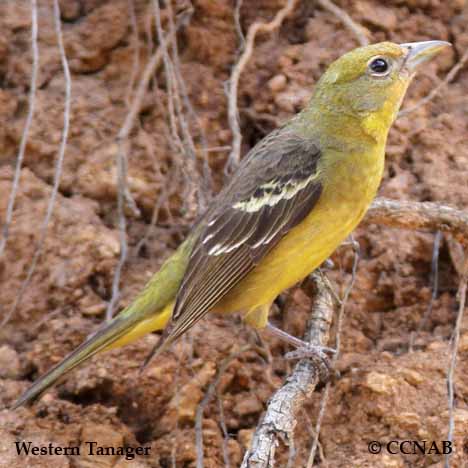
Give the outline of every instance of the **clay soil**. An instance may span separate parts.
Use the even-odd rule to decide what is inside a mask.
[[[71,126],[59,191],[41,257],[17,311],[0,330],[0,467],[192,467],[196,465],[195,422],[197,408],[223,362],[233,353],[250,346],[230,362],[202,418],[205,467],[238,466],[271,395],[279,387],[294,364],[282,358],[288,347],[264,336],[262,342],[235,317],[207,319],[140,375],[140,365],[158,338],[154,333],[124,348],[96,357],[74,372],[32,407],[11,411],[7,409],[31,382],[76,346],[103,321],[120,252],[117,218],[116,135],[127,114],[132,82],[138,82],[146,62],[158,44],[151,1],[61,0],[62,28],[72,76]],[[429,306],[432,292],[431,265],[435,233],[396,230],[373,225],[359,228],[354,236],[362,248],[357,278],[348,303],[340,357],[320,435],[321,451],[315,462],[323,467],[441,467],[444,459],[440,454],[369,454],[367,442],[399,440],[442,441],[447,438],[448,414],[446,379],[451,337],[456,317],[459,251],[447,235],[441,241],[437,295],[424,327],[415,334]],[[129,140],[128,186],[139,212],[126,208],[129,245],[128,261],[123,270],[118,308],[125,306],[181,240],[194,219],[193,200],[187,200],[187,178],[170,133],[163,68],[158,69]],[[240,80],[239,112],[243,136],[243,155],[262,137],[301,108],[327,64],[358,43],[335,16],[304,0],[276,33],[258,36],[253,55]],[[389,136],[386,169],[379,195],[395,199],[439,202],[465,209],[468,201],[468,70],[466,66],[434,101],[396,122]],[[53,22],[52,1],[39,1],[39,36],[40,64],[35,114],[28,140],[9,237],[0,265],[0,301],[2,317],[12,308],[30,265],[53,184],[54,163],[60,143],[64,104],[64,80]],[[180,68],[198,123],[190,125],[200,160],[204,133],[214,190],[221,186],[222,172],[231,141],[224,88],[240,44],[233,20],[234,1],[195,0],[193,17],[178,33]],[[341,0],[336,2],[367,30],[372,41],[450,40],[455,46],[422,69],[403,104],[408,108],[433,89],[468,48],[468,8],[463,0]],[[0,222],[4,222],[22,130],[26,119],[31,68],[29,1],[7,0],[0,2]],[[452,467],[468,466],[468,317],[463,321],[455,382],[455,451],[451,459]],[[13,443],[25,440],[37,444],[81,445],[90,440],[106,446],[149,446],[151,455],[127,461],[118,456],[56,455],[18,457]],[[276,306],[271,317],[277,325],[298,336],[303,332],[310,305],[308,284],[284,294],[282,312]],[[301,414],[295,433],[293,466],[306,466],[321,393],[316,392]],[[243,33],[255,20],[270,20],[284,3],[278,0],[244,0],[240,14]],[[350,279],[353,252],[344,246],[332,258],[334,265],[326,270],[339,293]],[[142,249],[135,249],[150,227],[155,205],[159,216]],[[278,446],[277,466],[287,466],[288,447]],[[182,1],[173,6],[176,13],[188,8]]]

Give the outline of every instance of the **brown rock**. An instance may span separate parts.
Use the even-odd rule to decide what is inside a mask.
[[[380,29],[383,29],[387,31],[391,31],[395,29],[397,25],[397,17],[395,13],[392,9],[380,4],[377,5],[366,1],[359,1],[354,4],[356,9],[361,16],[363,22]]]
[[[174,396],[169,404],[170,413],[176,413],[178,419],[182,421],[194,421],[198,406],[204,395],[204,388],[212,379],[216,371],[215,363],[210,361],[205,363],[199,372],[197,372],[196,376],[181,388],[181,390]]]
[[[246,416],[246,415],[258,413],[262,411],[263,407],[262,403],[259,401],[255,395],[251,395],[246,398],[243,398],[235,405],[234,410],[239,416]]]
[[[0,378],[18,379],[21,374],[20,362],[18,354],[14,349],[7,345],[0,346]]]
[[[424,376],[420,373],[414,370],[410,369],[402,369],[399,373],[407,382],[414,386],[418,386],[424,382]]]
[[[278,74],[272,78],[268,81],[267,85],[272,92],[279,92],[284,90],[286,86],[287,82],[287,78],[282,74]]]
[[[394,389],[397,385],[397,381],[389,375],[384,374],[372,371],[366,376],[363,385],[368,388],[372,391],[376,393],[386,395],[390,395],[394,393]]]
[[[120,456],[116,455],[97,455],[98,447],[113,447],[115,451],[119,447],[124,447],[124,439],[122,435],[114,430],[111,426],[87,423],[82,429],[81,440],[80,456],[77,460],[77,468],[90,468],[97,467],[104,468],[113,466]],[[89,442],[93,442],[91,448]]]

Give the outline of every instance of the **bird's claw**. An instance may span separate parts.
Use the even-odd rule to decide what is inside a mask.
[[[310,359],[319,373],[319,378],[321,382],[326,382],[329,380],[332,370],[332,366],[329,355],[334,355],[337,351],[332,348],[316,345],[307,344],[307,346],[303,346],[285,354],[285,359]]]
[[[308,344],[306,346],[299,347],[285,355],[286,359],[299,359],[308,358],[313,359],[316,357],[323,359],[329,359],[328,354],[334,355],[337,351],[333,348],[316,345]]]

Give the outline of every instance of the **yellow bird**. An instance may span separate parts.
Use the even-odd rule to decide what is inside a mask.
[[[124,345],[152,331],[164,330],[156,350],[158,355],[209,312],[226,313],[239,312],[252,327],[267,329],[296,346],[302,346],[303,342],[268,324],[268,314],[271,304],[282,291],[300,281],[326,260],[360,222],[377,191],[383,172],[386,139],[416,68],[449,44],[441,40],[401,44],[384,42],[355,49],[332,63],[317,84],[308,106],[283,126],[269,134],[248,153],[230,182],[217,196],[185,241],[152,278],[131,305],[100,329],[37,381],[19,398],[14,407],[35,399],[63,375],[96,353]]]

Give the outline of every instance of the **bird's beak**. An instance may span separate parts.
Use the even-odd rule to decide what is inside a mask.
[[[400,44],[400,46],[408,52],[405,59],[404,66],[410,73],[414,72],[420,64],[429,60],[446,47],[451,45],[449,42],[436,40],[427,41],[408,43]]]

